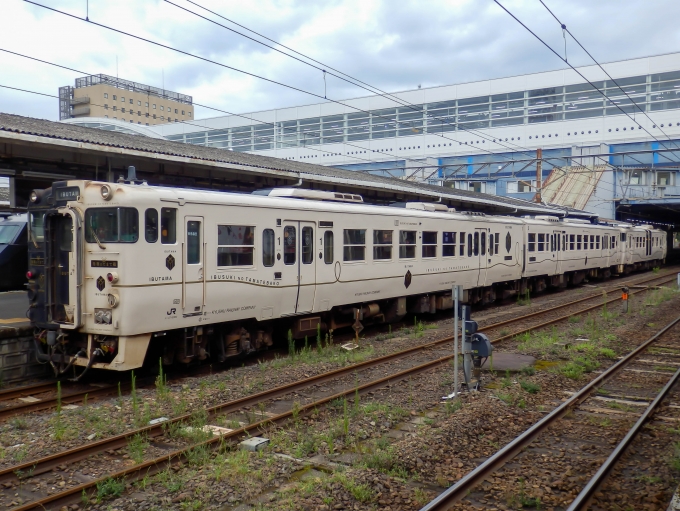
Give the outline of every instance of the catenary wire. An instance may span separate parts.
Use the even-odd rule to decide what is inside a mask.
[[[539,0],[539,1],[551,15],[588,56],[624,94],[631,102],[652,124],[657,127],[666,138],[678,148],[677,142],[672,140],[670,136],[666,134],[664,130],[654,121],[650,117],[645,110],[640,107],[619,84],[591,54],[561,21],[545,3],[543,0]]]
[[[497,0],[492,0],[498,5],[508,14],[545,46],[555,55],[564,62],[593,88],[599,92],[604,98],[617,108],[637,125],[641,128],[656,141],[664,146],[664,148],[668,149],[663,142],[659,140],[650,132],[633,118],[618,105],[609,98],[606,95],[602,90],[597,87],[572,65],[562,57],[549,45],[511,12]],[[676,160],[671,160],[665,156],[664,157],[674,163],[678,163]]]
[[[46,6],[31,0],[23,0],[31,4],[71,18],[90,23],[99,27],[173,51],[191,57],[255,78],[318,98],[350,108],[365,113],[370,114],[370,112],[349,104],[330,98],[325,98],[318,94],[290,85],[230,66],[165,44],[112,27],[65,12],[58,9]],[[420,163],[418,160],[404,156],[399,156],[394,154],[382,152],[381,154],[389,154],[390,156]],[[500,154],[484,148],[477,147],[484,152],[496,155]],[[367,148],[345,142],[343,144],[362,149]],[[389,123],[406,124],[392,119],[387,119]],[[458,142],[461,146],[463,143],[457,140],[449,139]],[[515,160],[506,156],[511,161]]]

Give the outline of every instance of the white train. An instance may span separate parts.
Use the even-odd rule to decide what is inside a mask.
[[[124,371],[142,366],[145,359],[185,363],[202,359],[223,360],[271,346],[274,325],[293,331],[296,338],[353,324],[356,319],[364,323],[396,321],[409,312],[424,313],[452,307],[451,286],[464,285],[466,301],[486,303],[521,292],[578,283],[588,277],[603,277],[662,264],[666,253],[666,233],[647,226],[599,225],[553,217],[517,218],[455,212],[440,204],[408,203],[379,206],[362,204],[361,196],[299,189],[260,190],[251,195],[159,187],[131,182],[72,181],[55,183],[51,189],[32,192],[29,210],[29,317],[35,327],[40,359],[50,361],[59,373],[72,365]]]

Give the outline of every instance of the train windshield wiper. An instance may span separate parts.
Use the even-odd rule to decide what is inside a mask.
[[[100,241],[93,229],[91,223],[89,226],[89,230],[99,247],[100,249],[105,250],[106,248]]]

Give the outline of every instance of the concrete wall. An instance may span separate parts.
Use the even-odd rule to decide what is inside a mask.
[[[22,328],[4,328],[0,329],[0,380],[2,383],[22,381],[34,378],[39,378],[48,375],[47,369],[49,366],[45,364],[39,364],[36,360],[34,343],[32,330],[29,326]]]

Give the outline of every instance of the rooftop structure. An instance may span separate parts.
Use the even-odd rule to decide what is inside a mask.
[[[59,88],[59,104],[60,120],[93,117],[109,118],[129,123],[148,126],[163,123],[193,120],[193,101],[191,96],[103,74],[98,74],[75,79],[75,87],[67,86]]]

